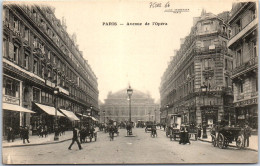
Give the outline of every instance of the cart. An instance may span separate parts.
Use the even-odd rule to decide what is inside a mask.
[[[236,145],[239,149],[243,147],[243,145],[244,137],[242,133],[242,129],[240,127],[226,126],[224,127],[216,127],[216,131],[211,134],[212,140],[212,144],[215,148],[216,146],[222,149],[225,148],[227,148],[228,144],[233,142],[234,140],[236,143]]]

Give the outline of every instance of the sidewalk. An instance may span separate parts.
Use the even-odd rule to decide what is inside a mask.
[[[258,135],[251,135],[251,137],[249,137],[249,142],[250,140],[249,145],[250,146],[245,148],[245,149],[254,151],[258,151]],[[210,132],[207,132],[207,138],[199,138],[198,140],[205,142],[207,142],[211,143],[212,141],[212,139],[210,135]],[[229,145],[229,146],[234,147],[236,147],[236,142],[234,141],[230,144]]]
[[[15,142],[9,142],[6,140],[2,140],[2,146],[3,148],[12,147],[29,146],[39,145],[52,144],[58,143],[70,140],[72,139],[72,131],[66,131],[64,135],[59,136],[59,140],[58,141],[54,141],[54,133],[48,135],[46,138],[44,136],[43,138],[35,135],[33,136],[29,136],[29,139],[30,143],[27,143],[27,141],[25,140],[26,143],[25,144],[23,144],[23,140],[19,139],[21,138],[17,138],[13,141]]]

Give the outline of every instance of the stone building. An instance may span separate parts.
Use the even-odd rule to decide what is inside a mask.
[[[224,12],[217,15],[203,11],[200,17],[195,17],[191,30],[189,35],[182,39],[180,48],[172,58],[168,66],[161,79],[160,91],[161,101],[161,122],[163,123],[168,114],[179,114],[182,118],[182,123],[189,123],[202,124],[204,126],[211,126],[224,118],[228,118],[230,112],[232,112],[232,103],[233,99],[232,94],[232,84],[230,79],[232,67],[232,57],[228,52],[227,48],[228,36],[228,26],[227,21],[229,12]]]
[[[129,102],[127,93],[126,89],[124,89],[114,93],[110,92],[105,100],[103,105],[101,106],[100,121],[102,122],[106,121],[107,123],[109,119],[111,119],[119,122],[124,121],[128,121],[129,119]],[[150,95],[134,89],[133,92],[131,99],[131,119],[133,122],[137,122],[138,120],[145,121],[154,121],[159,122],[160,111],[159,110],[159,105],[154,102],[154,99],[151,98]]]
[[[257,38],[258,34],[258,15],[256,3],[252,2],[246,2],[244,3],[237,3],[233,4],[232,9],[230,15],[229,23],[231,27],[231,35],[228,44],[228,48],[232,50],[233,60],[233,65],[232,78],[234,90],[234,105],[236,113],[236,120],[239,125],[243,126],[246,120],[252,128],[257,129],[258,123],[258,42]]]
[[[86,114],[86,109],[92,108],[91,113],[95,117],[98,113],[98,97],[99,93],[98,88],[97,78],[87,62],[83,57],[83,53],[77,47],[75,34],[71,38],[66,31],[65,19],[61,21],[55,17],[54,8],[46,6],[28,5],[13,5],[3,5],[3,43],[2,47],[3,63],[3,122],[4,136],[6,127],[12,127],[17,134],[19,126],[30,126],[31,131],[35,131],[39,124],[47,125],[51,130],[54,123],[55,110],[54,101],[56,101],[57,112],[59,122],[66,122],[68,118],[64,119],[65,115],[74,120],[78,120],[75,114]],[[55,89],[60,92],[56,95],[53,94]]]

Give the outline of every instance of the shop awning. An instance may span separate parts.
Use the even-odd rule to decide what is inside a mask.
[[[73,112],[62,109],[58,109],[65,114],[70,120],[74,121],[75,120],[79,120],[79,119]]]
[[[92,120],[97,121],[99,121],[94,117],[92,117],[91,116]]]
[[[77,115],[82,116],[87,118],[91,118],[91,116],[85,115],[79,114],[81,113],[76,113]]]
[[[4,110],[15,111],[23,112],[32,113],[36,113],[30,110],[25,108],[18,105],[15,105],[6,103],[2,103],[2,107]]]
[[[54,115],[55,117],[55,108],[50,106],[40,104],[36,103],[35,103],[38,107],[48,114],[50,115]],[[57,116],[61,116],[64,117],[63,113],[62,115],[57,109]]]

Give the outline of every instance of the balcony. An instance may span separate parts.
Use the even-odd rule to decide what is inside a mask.
[[[248,69],[249,69],[248,71],[250,71],[251,66],[252,67],[257,65],[258,63],[258,57],[253,57],[255,58],[250,59],[248,62],[244,63],[241,65],[233,69],[232,74],[233,76],[232,77],[234,78],[234,75],[238,74]],[[250,56],[249,54],[248,56]]]
[[[241,94],[237,96],[237,100],[241,100],[244,99],[244,94]]]
[[[251,92],[251,97],[257,97],[258,95],[258,91],[254,91],[256,92]]]
[[[231,46],[237,41],[241,38],[250,30],[258,24],[258,19],[255,19],[253,20],[246,26],[241,30],[236,32],[238,34],[236,34],[229,40],[228,44],[228,48]]]

